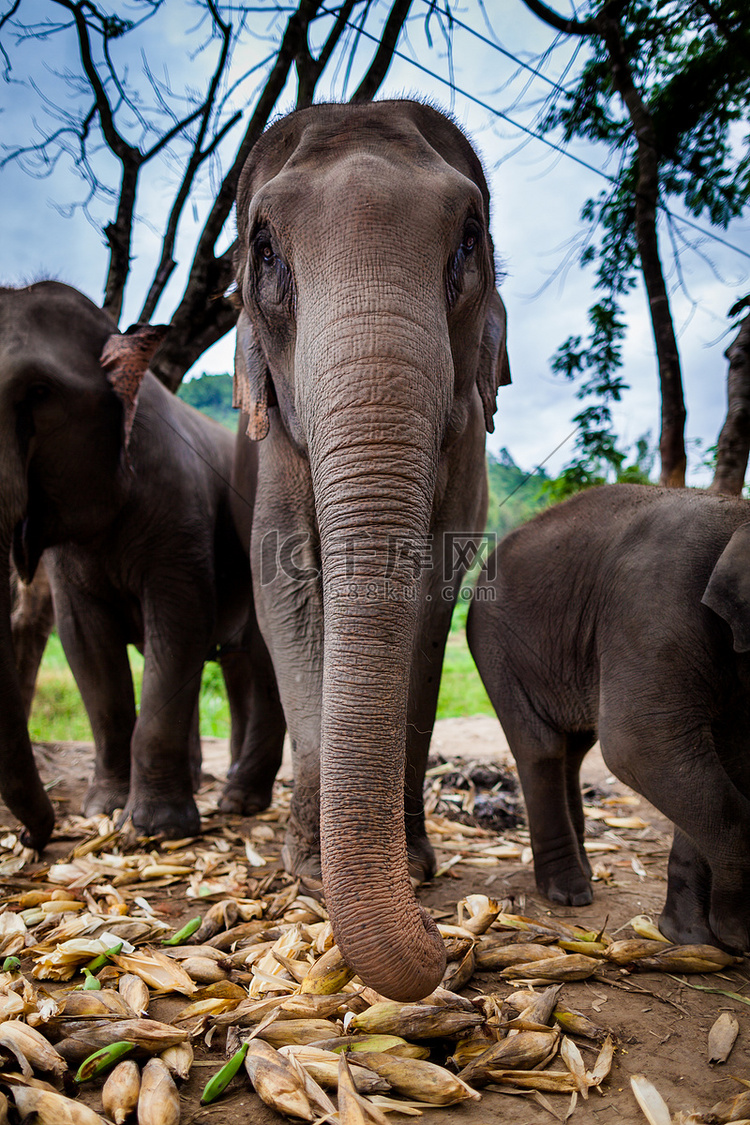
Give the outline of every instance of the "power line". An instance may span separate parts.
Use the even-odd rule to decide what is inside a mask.
[[[391,54],[444,85],[476,105],[497,117],[508,122],[513,127],[542,143],[556,152],[615,186],[619,183],[616,179],[531,128],[520,123],[507,114],[472,94],[395,48]],[[682,223],[704,236],[749,259],[750,253],[689,219],[675,214],[661,202],[657,200],[657,207],[667,216],[677,223]],[[380,43],[378,37],[362,28],[358,33],[373,42]],[[321,7],[321,11],[329,15],[337,15],[335,11]],[[354,26],[346,21],[349,27]]]
[[[529,72],[561,93],[570,96],[572,91],[556,82],[539,70],[521,60],[510,51],[457,18],[450,10],[438,8],[432,0],[422,0],[434,11],[444,16],[451,22],[472,36]],[[720,193],[723,189],[722,185],[706,174],[699,176],[690,168],[674,157],[668,157],[669,162],[690,176],[709,185]],[[710,232],[706,232],[696,225],[695,229],[741,253],[745,252]],[[666,207],[659,203],[658,206],[673,218],[692,226],[691,220],[679,219],[668,211]],[[540,134],[532,134],[542,140],[547,140]],[[650,147],[660,155],[655,146],[648,143]],[[594,169],[598,174],[605,175],[598,170]],[[613,184],[616,180],[609,178]],[[569,154],[570,159],[576,159]]]

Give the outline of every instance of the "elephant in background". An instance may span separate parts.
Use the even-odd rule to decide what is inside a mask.
[[[258,488],[252,528],[252,570],[259,624],[272,656],[293,748],[294,794],[283,859],[289,872],[321,878],[337,941],[347,961],[369,986],[396,1000],[423,997],[440,982],[445,961],[444,945],[432,920],[415,899],[409,873],[422,880],[434,873],[434,856],[426,835],[422,788],[453,601],[466,567],[467,542],[482,534],[486,513],[485,430],[492,430],[498,384],[509,382],[503,304],[495,288],[495,265],[489,226],[489,193],[479,159],[457,125],[430,106],[406,100],[355,105],[318,105],[294,113],[271,126],[251,151],[237,187],[237,280],[240,303],[234,391],[258,450]],[[252,445],[238,445],[239,474]]]
[[[546,511],[505,538],[480,575],[467,621],[470,648],[517,763],[527,807],[538,889],[554,902],[581,906],[592,901],[591,870],[584,851],[584,817],[579,781],[580,763],[598,735],[604,759],[611,771],[671,819],[675,827],[661,931],[674,942],[720,944],[738,952],[750,950],[750,502],[696,491],[621,484],[590,489]]]
[[[232,770],[224,800],[229,809],[266,807],[281,754],[284,725],[270,659],[255,622],[247,551],[235,530],[229,500],[235,438],[224,429],[174,397],[146,368],[164,330],[143,325],[120,335],[111,318],[76,290],[55,282],[41,282],[23,289],[0,289],[0,693],[0,795],[25,826],[27,842],[42,848],[53,828],[53,813],[34,766],[14,659],[10,620],[9,555],[24,583],[32,582],[43,553],[50,580],[59,634],[89,716],[96,745],[95,774],[83,805],[87,815],[123,806],[141,832],[179,837],[199,831],[200,821],[192,791],[200,761],[197,710],[202,664],[219,648],[232,709]],[[145,657],[140,712],[137,718],[126,644],[141,645]],[[250,475],[243,485],[242,502],[252,508],[254,483]]]

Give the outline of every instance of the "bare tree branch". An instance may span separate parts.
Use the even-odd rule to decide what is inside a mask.
[[[333,27],[317,58],[313,58],[306,41],[302,44],[295,60],[298,79],[298,94],[296,104],[297,109],[304,108],[312,104],[316,85],[349,21],[353,10],[358,0],[347,0],[340,9]]]
[[[204,144],[220,81],[228,59],[231,40],[232,24],[223,22],[213,0],[208,0],[208,5],[212,18],[222,37],[222,48],[203,104],[200,108],[200,123],[180,186],[169,216],[162,244],[160,259],[151,285],[139,317],[139,321],[148,322],[153,314],[159,299],[176,265],[173,255],[179,221],[193,185],[194,179],[199,168],[234,122],[239,121],[239,113],[214,139],[214,144],[203,150]]]
[[[377,51],[368,70],[351,99],[352,103],[372,100],[383,82],[388,71],[401,30],[408,15],[412,0],[395,0],[385,25]]]

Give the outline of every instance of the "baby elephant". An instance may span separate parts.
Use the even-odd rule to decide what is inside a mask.
[[[742,952],[750,946],[750,502],[691,490],[682,491],[632,485],[614,485],[588,490],[545,512],[508,536],[490,559],[478,583],[468,622],[469,645],[517,763],[527,806],[538,888],[553,902],[580,906],[591,902],[590,867],[584,852],[584,818],[579,782],[579,766],[598,735],[607,767],[672,820],[676,830],[668,870],[668,892],[659,927],[672,941],[719,944]]]
[[[0,425],[3,435],[0,470],[0,794],[26,826],[28,841],[41,848],[52,829],[51,809],[33,767],[10,634],[8,562],[10,544],[16,569],[24,582],[31,582],[44,552],[59,633],[90,719],[96,746],[95,775],[83,806],[88,815],[124,806],[139,830],[179,837],[198,832],[201,823],[192,793],[200,761],[197,710],[202,665],[218,648],[232,709],[232,771],[222,805],[230,811],[249,811],[267,805],[283,742],[284,722],[270,659],[255,622],[247,545],[241,542],[230,509],[230,494],[252,508],[255,484],[250,465],[246,480],[233,483],[233,435],[173,396],[146,367],[165,330],[143,325],[121,335],[110,317],[76,290],[55,282],[42,282],[23,289],[0,289]],[[139,644],[145,657],[140,711],[137,717],[126,646]]]

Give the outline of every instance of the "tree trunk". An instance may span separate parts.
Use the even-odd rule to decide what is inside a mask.
[[[741,322],[738,334],[725,353],[729,363],[727,382],[727,415],[719,437],[716,470],[710,490],[719,493],[738,496],[742,493],[750,450],[750,313]]]
[[[656,216],[659,184],[659,165],[657,141],[652,119],[633,81],[630,66],[624,49],[618,20],[608,15],[606,9],[595,21],[609,53],[613,83],[629,113],[637,141],[638,176],[635,199],[635,227],[642,272],[648,296],[652,326],[657,354],[662,401],[660,451],[662,465],[660,483],[669,487],[684,487],[686,467],[684,432],[686,418],[679,355],[659,253]]]

